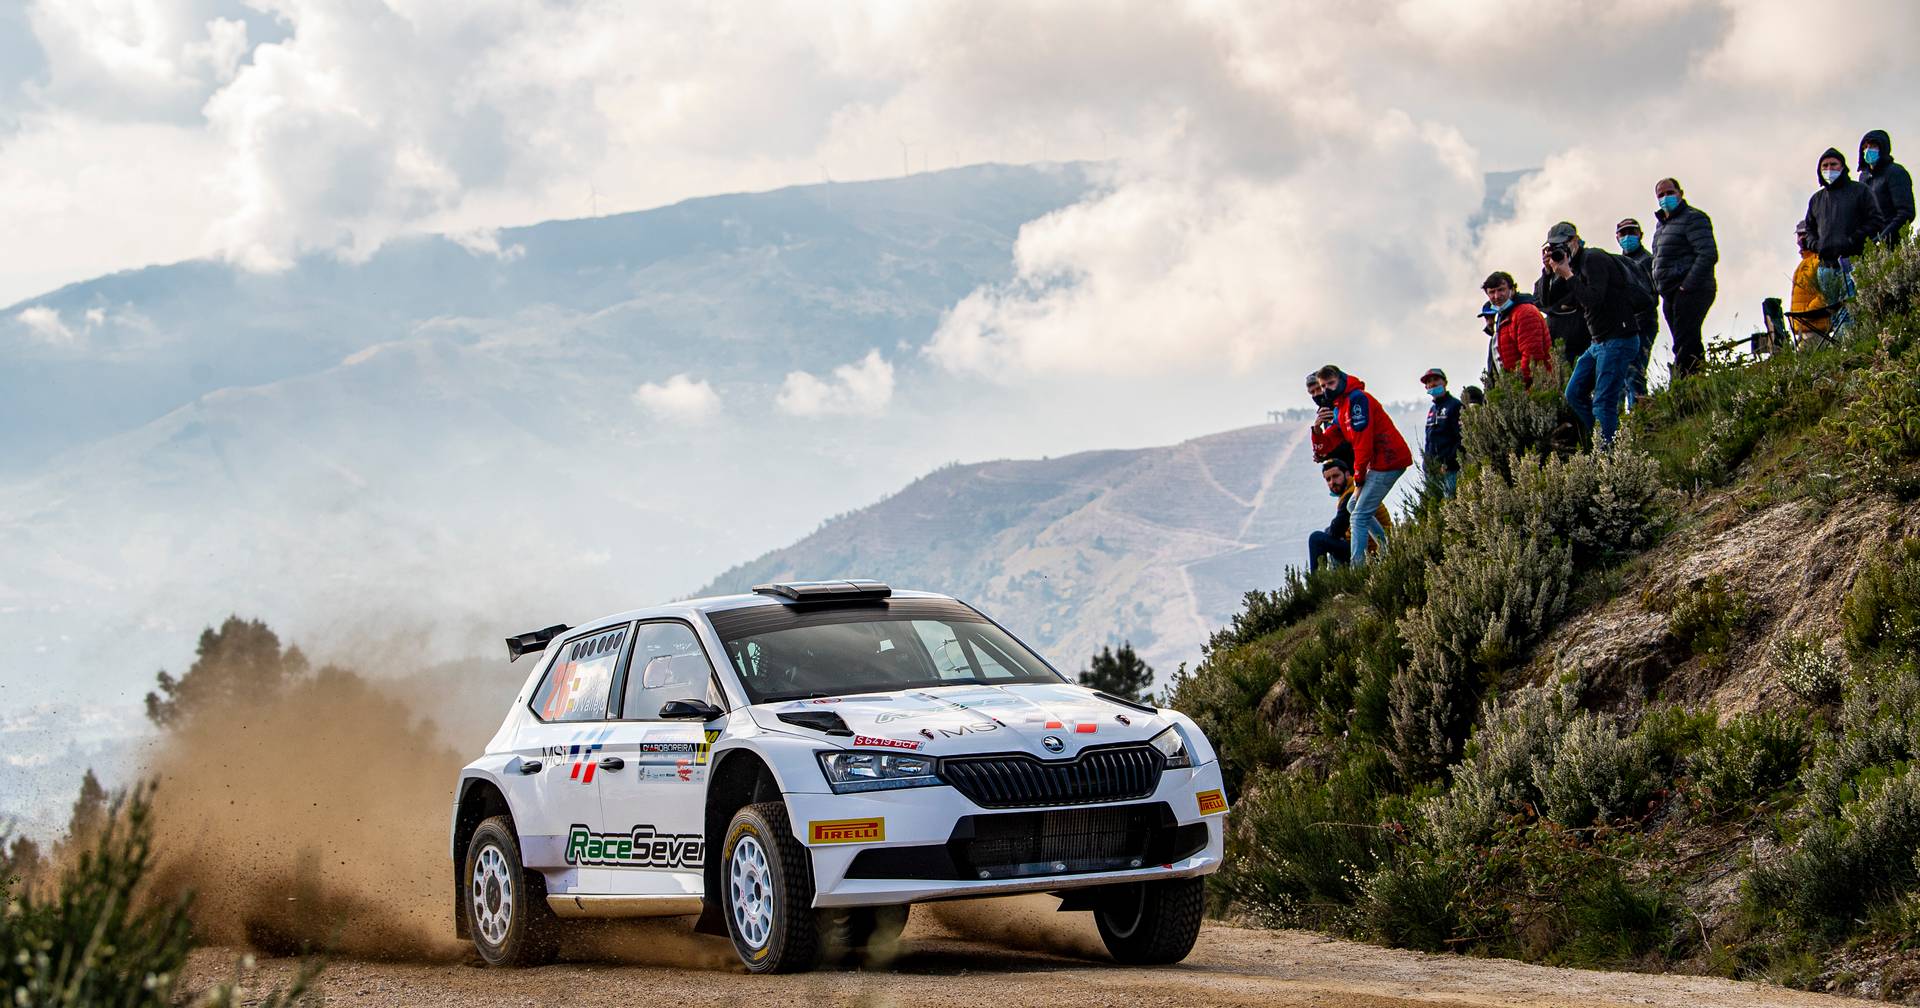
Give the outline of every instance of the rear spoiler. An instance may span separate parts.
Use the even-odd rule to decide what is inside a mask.
[[[510,663],[523,655],[542,651],[556,637],[570,629],[569,625],[557,624],[540,630],[536,630],[505,638]]]

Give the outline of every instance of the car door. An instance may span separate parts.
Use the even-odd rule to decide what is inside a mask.
[[[530,699],[530,716],[516,738],[521,794],[531,799],[530,806],[517,809],[516,819],[525,865],[547,873],[549,894],[581,891],[585,843],[583,839],[601,830],[601,789],[605,743],[611,733],[609,706],[613,685],[633,636],[630,623],[585,634],[562,643],[550,669]],[[539,770],[526,773],[537,762]]]
[[[660,719],[660,708],[671,700],[699,700],[724,708],[710,662],[690,625],[675,619],[638,623],[629,661],[615,691],[620,699],[603,750],[625,760],[621,769],[600,773],[601,817],[613,842],[602,849],[607,891],[624,895],[700,895],[705,857],[704,814],[709,752],[718,730],[696,721]]]

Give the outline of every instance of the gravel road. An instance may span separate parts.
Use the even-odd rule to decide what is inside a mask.
[[[579,943],[561,964],[526,970],[488,969],[471,962],[332,961],[320,980],[326,1004],[340,1006],[462,1006],[605,1005],[668,1004],[937,1006],[962,1008],[1227,1005],[1356,1008],[1437,1004],[1453,1006],[1686,1006],[1690,1008],[1779,1008],[1850,1005],[1846,999],[1710,978],[1569,970],[1511,962],[1387,950],[1306,933],[1209,925],[1186,963],[1163,969],[1120,969],[1096,957],[1098,941],[1085,915],[1056,915],[1043,897],[918,907],[898,957],[882,969],[757,978],[740,971],[726,942],[688,934],[684,922],[652,922]],[[187,979],[193,990],[231,977],[239,950],[215,948],[196,952]],[[292,959],[262,960],[247,986],[259,991],[285,981],[296,965]]]

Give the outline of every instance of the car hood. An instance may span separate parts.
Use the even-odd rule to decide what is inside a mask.
[[[1016,684],[1004,686],[964,685],[761,704],[750,709],[756,723],[769,730],[811,735],[815,730],[835,744],[858,749],[896,749],[938,756],[1025,751],[1046,759],[1070,758],[1089,747],[1148,740],[1173,723],[1167,717],[1108,699],[1087,688],[1066,684]],[[838,726],[823,714],[835,715],[853,737],[827,731]]]

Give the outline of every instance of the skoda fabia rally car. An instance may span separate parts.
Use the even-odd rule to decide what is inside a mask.
[[[799,971],[895,942],[914,902],[1044,891],[1061,897],[1061,910],[1091,911],[1108,950],[1122,964],[1168,964],[1188,955],[1201,924],[1204,877],[1221,866],[1226,796],[1211,744],[1188,717],[1070,684],[999,625],[955,599],[850,580],[766,585],[747,595],[691,601],[508,638],[509,656],[540,655],[485,754],[460,771],[450,830],[458,929],[490,964],[531,964],[554,955],[567,919],[699,915],[697,930],[727,935],[750,972]]]

